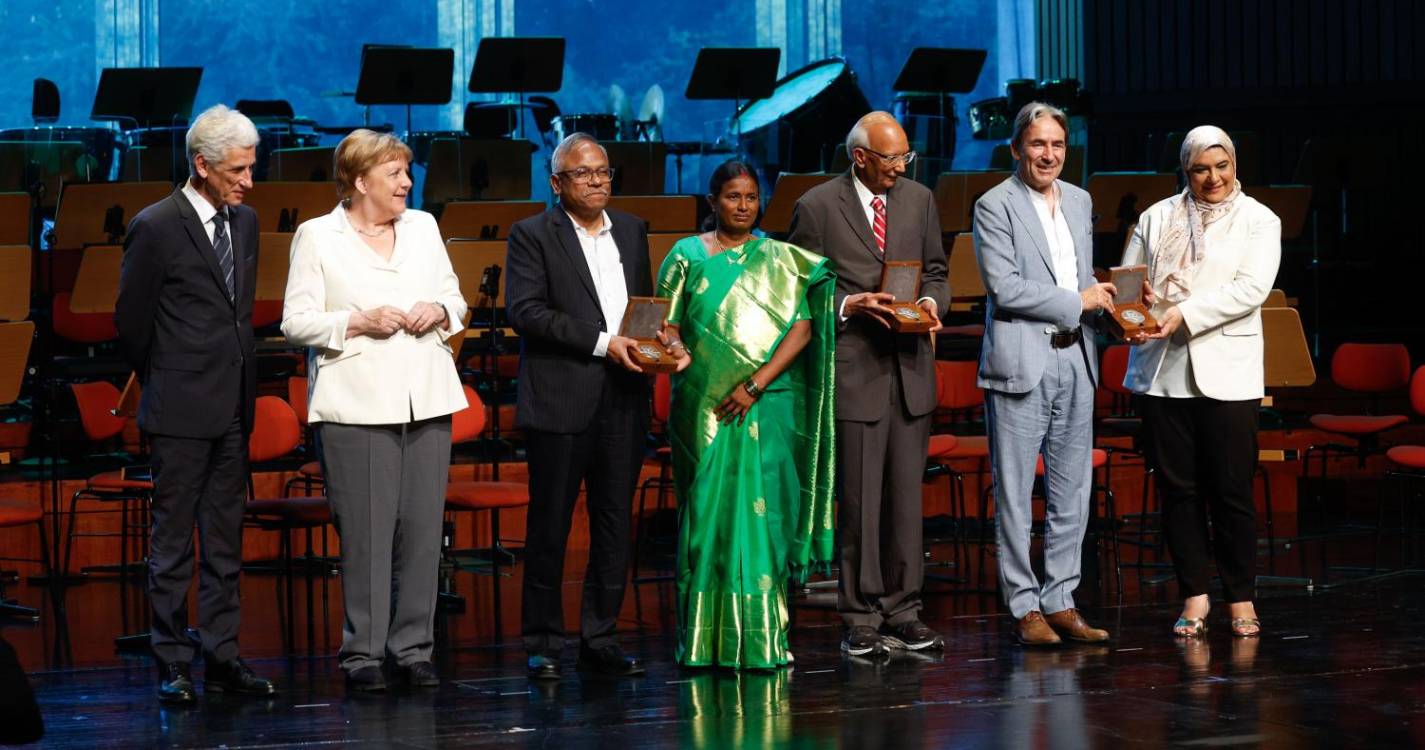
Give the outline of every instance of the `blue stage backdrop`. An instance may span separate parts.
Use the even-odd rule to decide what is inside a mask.
[[[891,82],[914,46],[982,47],[990,53],[976,91],[959,97],[961,120],[956,168],[981,168],[987,163],[990,144],[971,142],[965,110],[970,102],[998,94],[1005,79],[1034,75],[1033,0],[950,0],[932,4],[895,0],[735,0],[724,4],[675,0],[412,0],[395,4],[381,0],[341,0],[325,3],[273,3],[256,0],[5,0],[0,3],[0,29],[6,42],[6,75],[0,78],[0,128],[28,126],[32,79],[45,76],[58,83],[63,101],[61,124],[86,125],[100,69],[111,66],[203,66],[205,70],[195,109],[245,98],[289,99],[299,114],[325,124],[387,123],[405,129],[405,109],[379,106],[368,112],[353,101],[362,43],[453,47],[457,53],[451,106],[415,108],[415,130],[459,129],[465,102],[489,98],[467,94],[464,87],[480,39],[487,36],[564,36],[568,43],[563,90],[553,95],[564,112],[606,112],[611,85],[622,87],[635,110],[647,87],[658,83],[666,95],[665,139],[698,140],[710,122],[730,115],[731,103],[688,101],[682,97],[697,49],[706,46],[777,46],[783,50],[782,73],[831,56],[846,57],[873,107],[891,107]]]

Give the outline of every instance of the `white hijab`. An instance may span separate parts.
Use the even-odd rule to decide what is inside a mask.
[[[1208,250],[1205,238],[1206,227],[1234,213],[1241,193],[1240,181],[1236,181],[1230,194],[1220,203],[1208,203],[1197,199],[1189,187],[1185,188],[1178,203],[1174,208],[1153,257],[1152,287],[1169,302],[1178,303],[1191,296],[1191,281]],[[1185,176],[1198,157],[1209,148],[1222,147],[1236,171],[1236,147],[1227,133],[1215,126],[1203,125],[1188,131],[1180,150],[1180,162]]]

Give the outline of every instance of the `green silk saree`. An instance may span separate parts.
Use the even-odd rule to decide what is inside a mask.
[[[774,668],[788,663],[786,584],[789,579],[803,580],[812,565],[828,563],[833,557],[834,377],[834,274],[823,257],[782,242],[760,238],[710,257],[699,236],[677,242],[659,271],[659,295],[673,299],[668,320],[678,325],[693,360],[688,369],[674,377],[669,432],[679,509],[677,594],[679,662],[690,667]],[[801,354],[752,406],[742,424],[720,425],[713,413],[717,405],[768,360],[793,324],[809,319],[813,335]]]

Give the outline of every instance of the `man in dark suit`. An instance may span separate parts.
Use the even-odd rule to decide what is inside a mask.
[[[552,209],[513,225],[508,241],[506,303],[509,322],[522,338],[515,425],[525,433],[530,484],[521,624],[531,679],[558,679],[561,675],[559,656],[564,644],[562,590],[565,549],[581,481],[586,487],[591,549],[583,589],[579,668],[615,675],[643,674],[642,664],[621,652],[614,635],[626,583],[631,507],[649,415],[650,384],[630,355],[634,340],[617,335],[629,296],[651,296],[651,282],[645,222],[631,215],[607,208],[612,175],[604,149],[590,136],[576,132],[559,144],[552,157],[550,185],[558,200]]]
[[[250,120],[219,104],[198,116],[186,136],[191,175],[182,188],[136,215],[128,228],[115,316],[123,353],[143,387],[137,422],[149,440],[155,472],[148,588],[152,609],[151,645],[161,669],[160,700],[186,704],[196,699],[190,666],[196,651],[187,634],[187,599],[193,564],[193,529],[196,521],[201,538],[199,625],[207,691],[267,695],[276,692],[272,683],[255,675],[239,656],[239,581],[247,471],[247,439],[252,423],[256,384],[255,354],[251,320],[257,265],[258,224],[255,212],[241,204],[250,188],[258,134]]]
[[[789,242],[826,255],[834,262],[837,274],[836,302],[841,320],[836,341],[836,394],[840,490],[838,537],[840,572],[839,608],[846,626],[842,652],[855,656],[885,655],[892,648],[915,650],[943,648],[943,639],[919,620],[923,574],[921,482],[936,394],[933,336],[895,333],[891,328],[890,294],[877,292],[886,260],[921,262],[920,305],[940,328],[938,314],[949,302],[946,259],[933,194],[917,182],[899,179],[915,156],[900,125],[886,112],[871,112],[854,126],[845,144],[854,164],[850,172],[810,190],[795,205]]]

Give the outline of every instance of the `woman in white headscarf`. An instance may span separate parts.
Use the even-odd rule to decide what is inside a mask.
[[[1264,392],[1263,338],[1260,309],[1274,283],[1280,260],[1280,220],[1266,207],[1244,193],[1237,179],[1236,150],[1229,136],[1216,126],[1200,126],[1187,133],[1179,155],[1188,188],[1143,212],[1123,257],[1123,265],[1147,264],[1145,295],[1162,330],[1136,339],[1124,385],[1139,395],[1150,459],[1156,467],[1163,499],[1163,526],[1185,605],[1172,631],[1179,637],[1205,636],[1211,563],[1215,560],[1235,637],[1254,637],[1262,631],[1254,606],[1256,523],[1253,480],[1257,459],[1257,415]]]

